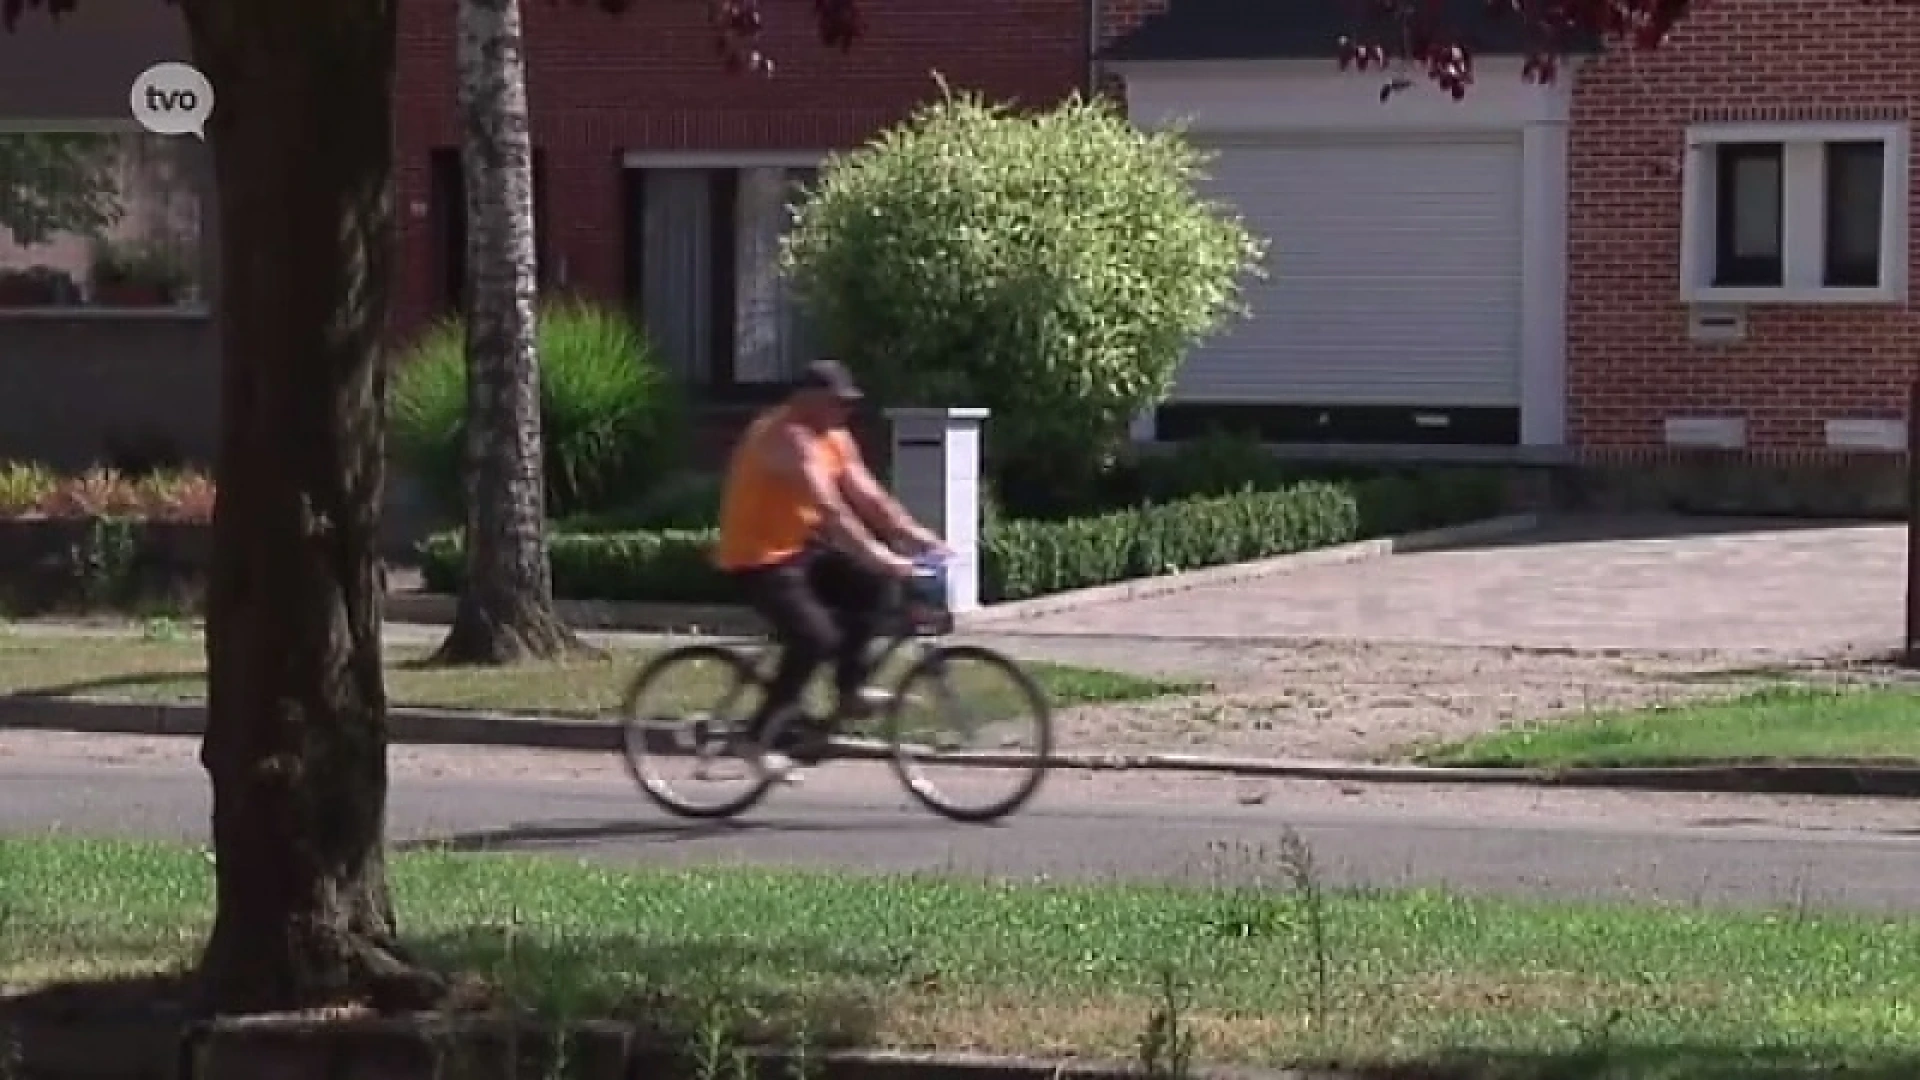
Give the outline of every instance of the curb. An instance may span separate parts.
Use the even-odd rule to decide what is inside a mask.
[[[957,630],[998,629],[1006,623],[1103,604],[1164,596],[1197,588],[1248,581],[1323,566],[1336,565],[1507,538],[1539,528],[1541,514],[1522,513],[1396,536],[1381,537],[1265,559],[1092,587],[993,605],[957,615]],[[757,616],[740,606],[556,599],[556,611],[575,630],[667,632],[757,636],[763,626]],[[383,614],[386,621],[444,626],[452,621],[457,601],[452,595],[421,592],[388,593]]]
[[[1722,764],[1694,766],[1542,769],[1435,766],[1238,757],[1177,753],[1129,754],[1063,752],[1050,755],[1047,764],[1054,769],[1103,772],[1175,772],[1257,779],[1304,779],[1346,783],[1604,788],[1678,792],[1767,794],[1842,797],[1920,798],[1920,766],[1849,763]],[[444,709],[390,708],[388,739],[404,745],[468,745],[612,753],[621,749],[621,729],[609,720],[540,717]],[[0,730],[43,730],[128,735],[195,736],[204,732],[204,706],[199,703],[153,704],[64,698],[0,697]],[[986,768],[1026,767],[1031,758],[1002,751],[956,752],[947,760],[956,765]],[[888,745],[874,740],[836,739],[840,759],[885,761],[892,756]]]

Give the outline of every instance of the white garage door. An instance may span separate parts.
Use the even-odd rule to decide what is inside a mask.
[[[1216,147],[1207,192],[1239,209],[1249,229],[1269,240],[1268,279],[1251,283],[1245,298],[1252,313],[1195,350],[1179,376],[1176,400],[1235,403],[1518,407],[1521,328],[1521,150],[1518,137],[1493,142],[1482,136],[1448,140],[1338,141]]]

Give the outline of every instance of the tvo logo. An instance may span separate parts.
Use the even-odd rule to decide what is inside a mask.
[[[164,135],[190,135],[204,140],[206,125],[212,114],[215,103],[214,89],[204,75],[192,65],[166,61],[148,68],[137,77],[129,91],[129,104],[134,119],[148,132]]]

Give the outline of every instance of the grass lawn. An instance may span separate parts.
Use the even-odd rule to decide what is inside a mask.
[[[1901,689],[1836,690],[1804,687],[1774,687],[1729,700],[1606,714],[1517,728],[1417,752],[1416,759],[1427,764],[1463,766],[1564,767],[1649,766],[1739,762],[1920,762],[1920,693]]]
[[[425,852],[398,856],[393,874],[403,921],[414,943],[439,964],[478,974],[520,1002],[563,1020],[626,1015],[684,1036],[721,1005],[742,1040],[858,1044],[1131,1056],[1169,973],[1200,1060],[1254,1063],[1333,1058],[1352,1062],[1498,1058],[1508,1068],[1470,1074],[1512,1080],[1556,1077],[1712,1080],[1819,1075],[1844,1065],[1856,1079],[1920,1076],[1920,921],[1508,903],[1423,892],[1324,895],[1317,903],[1298,890],[1183,891],[1150,887],[1017,885],[746,870],[624,871],[553,858]],[[0,984],[15,987],[175,970],[190,961],[207,927],[211,866],[197,849],[62,838],[0,838]]]
[[[187,635],[132,638],[29,636],[0,636],[0,693],[90,697],[151,702],[198,700],[205,696],[205,661],[201,639]],[[394,704],[498,710],[557,715],[594,715],[618,706],[632,677],[651,654],[640,650],[614,650],[602,658],[508,668],[426,667],[427,647],[388,646],[388,690]],[[1141,699],[1204,690],[1204,684],[1145,678],[1100,670],[1037,663],[1026,666],[1056,706]],[[717,688],[710,680],[676,683],[674,691],[695,704],[711,704]]]

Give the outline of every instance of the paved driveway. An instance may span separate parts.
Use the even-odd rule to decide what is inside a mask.
[[[1824,525],[1725,519],[1581,517],[1557,520],[1527,535],[1486,545],[1304,570],[1271,578],[1065,612],[995,629],[996,633],[1120,635],[1223,641],[1292,638],[1570,649],[1800,653],[1895,645],[1901,634],[1905,575],[1905,527],[1887,525]]]

